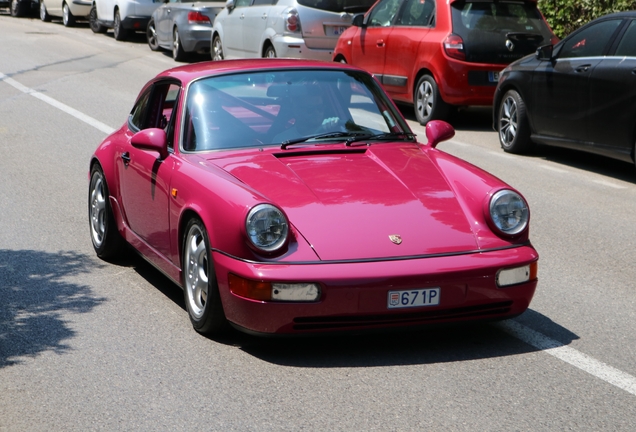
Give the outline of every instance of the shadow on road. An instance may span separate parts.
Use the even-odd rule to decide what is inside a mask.
[[[54,253],[30,250],[0,250],[0,368],[20,363],[22,357],[34,357],[45,351],[64,353],[70,349],[66,341],[74,336],[75,332],[67,323],[67,315],[73,314],[87,313],[106,300],[93,295],[89,286],[76,284],[65,280],[69,277],[95,270],[96,263],[84,255],[69,251]]]

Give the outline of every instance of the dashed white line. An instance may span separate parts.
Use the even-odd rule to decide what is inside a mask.
[[[60,102],[35,90],[25,86],[0,72],[0,81],[3,81],[12,86],[23,93],[28,94],[84,122],[107,134],[113,133],[115,129],[83,113]]]
[[[578,351],[525,326],[513,320],[509,320],[495,324],[498,327],[509,334],[538,349],[563,361],[588,373],[631,394],[636,396],[636,377],[619,370]]]

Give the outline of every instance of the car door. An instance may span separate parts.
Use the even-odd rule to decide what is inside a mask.
[[[384,66],[386,54],[386,45],[392,31],[394,22],[402,0],[380,0],[371,10],[365,20],[365,25],[359,29],[356,35],[352,40],[351,63],[356,66],[360,67],[375,75],[381,80],[384,70]]]
[[[530,105],[531,116],[536,134],[548,137],[558,143],[566,144],[576,140],[580,145],[585,142],[589,142],[587,122],[587,115],[591,105],[590,78],[595,68],[601,61],[609,46],[612,36],[621,23],[620,19],[601,21],[585,27],[564,40],[558,51],[554,60],[540,63],[533,75],[532,83],[534,103]]]
[[[615,44],[615,50],[598,64],[592,73],[590,80],[590,91],[591,103],[587,121],[589,137],[594,144],[598,153],[611,154],[615,157],[617,153],[622,155],[624,160],[631,161],[631,153],[634,148],[636,113],[636,20],[626,20],[625,29],[620,38]]]
[[[178,98],[180,85],[173,81],[161,81],[156,83],[141,97],[131,113],[129,120],[129,138],[122,151],[118,167],[123,208],[128,225],[135,234],[158,252],[165,256],[170,256],[169,224],[170,182],[173,171],[175,160],[171,153],[164,160],[160,160],[156,152],[134,148],[130,143],[130,139],[137,131],[148,128],[162,128],[167,131],[169,148],[173,141],[175,102]]]
[[[418,56],[428,54],[419,51],[426,47],[422,42],[431,29],[435,8],[435,0],[405,0],[401,6],[390,35],[385,42],[386,52],[382,82],[388,92],[407,94],[409,86],[408,79],[412,74],[412,70]]]
[[[253,0],[236,0],[234,6],[231,10],[228,10],[228,14],[225,18],[223,24],[223,41],[222,41],[225,58],[236,57],[244,57],[243,40],[243,33],[245,29],[244,25],[245,11],[251,4]]]
[[[165,4],[159,7],[154,14],[156,18],[155,27],[160,45],[165,46],[169,46],[172,42],[172,24],[171,13],[173,4],[180,0],[168,0]]]
[[[261,46],[267,26],[269,12],[272,7],[273,0],[254,0],[250,6],[244,8],[242,12],[244,17],[242,25],[243,27],[243,50],[245,57],[261,57]]]

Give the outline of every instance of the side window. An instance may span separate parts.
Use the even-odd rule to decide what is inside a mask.
[[[568,58],[587,57],[602,56],[609,41],[621,22],[621,20],[609,20],[600,22],[581,31],[565,42],[559,54],[559,58]]]
[[[252,6],[265,5],[271,5],[275,4],[277,0],[254,0]]]
[[[144,129],[145,119],[147,111],[148,103],[150,98],[151,90],[149,89],[140,97],[135,105],[131,111],[129,118],[129,122],[135,129],[139,130]]]
[[[368,26],[378,26],[383,27],[390,26],[393,22],[395,16],[399,8],[400,0],[381,0],[371,12],[368,19]]]
[[[253,0],[236,0],[235,3],[235,8],[246,7],[251,5],[252,1]]]
[[[623,36],[616,51],[615,56],[623,56],[636,57],[636,20],[632,20]]]
[[[404,4],[398,18],[396,24],[410,26],[429,26],[435,9],[434,0],[407,0]]]

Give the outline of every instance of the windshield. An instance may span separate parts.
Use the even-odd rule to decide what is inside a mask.
[[[371,135],[390,133],[410,133],[408,127],[383,92],[369,74],[353,71],[317,70],[282,70],[218,76],[202,79],[191,84],[188,90],[182,144],[182,151],[201,151],[270,145],[278,145],[305,137],[321,137],[313,140],[334,141],[345,141],[348,136]]]
[[[341,12],[360,13],[365,12],[374,4],[376,0],[297,0],[298,4],[304,6],[327,11],[336,12]]]

